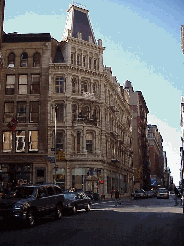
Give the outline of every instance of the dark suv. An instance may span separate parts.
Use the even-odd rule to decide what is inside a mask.
[[[62,213],[64,197],[60,187],[56,185],[52,184],[44,184],[40,185],[26,185],[13,188],[8,193],[3,195],[0,201],[0,214],[3,218],[3,220],[8,221],[14,219],[20,219],[26,222],[30,226],[34,226],[36,222],[37,218],[43,217],[48,214],[54,214],[55,218],[59,219],[62,217]]]

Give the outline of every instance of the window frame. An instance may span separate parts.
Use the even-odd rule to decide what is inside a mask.
[[[29,135],[29,140],[28,151],[31,152],[38,152],[39,144],[39,131],[37,130],[29,130],[28,137]],[[33,132],[37,132],[37,136],[36,134],[37,139],[34,141],[34,139],[33,140],[31,139],[32,135],[30,134]],[[37,143],[37,148],[30,148],[31,145],[34,145],[34,143]],[[34,136],[32,137],[34,138]]]
[[[15,54],[16,53],[13,52],[9,53],[8,58],[8,67],[10,68],[15,67]],[[10,57],[13,56],[13,57],[11,60]]]
[[[2,152],[4,153],[8,153],[6,152],[11,153],[12,151],[12,131],[3,131],[2,136]],[[9,133],[9,140],[11,141],[5,142],[5,133]],[[10,147],[8,150],[5,150],[4,148],[4,144],[5,146],[7,142]]]
[[[40,74],[31,74],[31,83],[30,90],[30,94],[40,94],[40,78]],[[39,79],[39,80],[34,81],[34,79],[32,78],[36,77],[34,78],[38,77]],[[36,88],[38,89],[35,89]]]
[[[25,143],[26,138],[25,134],[26,136],[26,134],[25,130],[21,131],[22,130],[18,130],[17,132],[16,130],[15,141],[15,152],[18,153],[25,153],[26,141]],[[18,138],[23,138],[22,144],[23,142],[23,148],[19,150],[18,149],[18,144],[19,144],[18,140],[19,142]],[[17,134],[19,133],[20,131],[20,135],[22,133],[24,133],[24,135],[19,137]]]
[[[28,65],[28,54],[25,52],[24,51],[21,55],[20,60],[20,67],[27,67]],[[24,59],[23,57],[24,55]],[[26,58],[25,59],[25,57],[26,57]],[[23,64],[24,64],[24,65],[23,66]]]
[[[18,87],[18,94],[20,95],[24,95],[28,94],[28,75],[26,74],[19,74]],[[21,76],[23,81],[23,75],[25,79],[26,78],[27,79],[26,83],[22,83],[25,81],[21,82]],[[20,88],[23,87],[23,89],[25,85],[26,90],[25,88],[26,93],[24,93],[23,94],[24,90],[21,92]]]
[[[55,92],[56,94],[65,93],[65,77],[63,76],[59,76],[55,78],[55,88]],[[57,89],[58,87],[58,91],[57,93]],[[56,84],[57,83],[58,81],[58,84]]]
[[[4,121],[2,122],[7,123],[8,123],[12,120],[14,113],[14,102],[12,101],[8,101],[10,102],[5,101],[4,103]],[[11,111],[6,111],[7,107],[6,106],[8,103],[9,105],[12,104],[10,108],[11,108]],[[8,118],[9,117],[5,117],[7,114],[11,116]]]
[[[39,52],[35,52],[37,53],[34,53],[33,58],[33,67],[40,67],[41,63],[41,56]],[[37,64],[36,61],[39,61]],[[38,57],[39,58],[36,57],[37,55]]]
[[[26,123],[27,122],[26,113],[27,102],[25,101],[18,101],[17,104],[17,119],[19,123]],[[22,112],[21,112],[21,108],[23,108],[26,110]],[[26,120],[23,121],[19,119],[23,118]],[[21,104],[25,106],[23,107],[24,106],[21,107]],[[18,115],[21,114],[23,115]]]
[[[5,95],[14,95],[15,91],[15,79],[15,75],[11,75],[10,74],[6,75],[6,82],[5,91]],[[12,84],[10,79],[7,78],[9,78],[12,77],[13,78],[14,76],[14,79],[12,79],[12,83],[13,81],[14,83],[13,82]],[[8,93],[8,91],[11,91],[11,93]],[[10,83],[8,83],[9,81]]]
[[[39,123],[40,106],[39,101],[30,101],[29,108],[29,123]],[[37,118],[37,121],[32,120],[30,120],[34,118]],[[37,103],[37,108],[32,106],[34,106],[34,104],[36,105]],[[33,115],[32,114],[37,116],[35,117],[36,116],[31,116]],[[34,112],[35,110],[36,108],[36,112]]]

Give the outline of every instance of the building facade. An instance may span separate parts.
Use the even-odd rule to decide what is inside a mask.
[[[102,40],[96,41],[89,19],[88,10],[80,5],[71,4],[68,11],[68,16],[62,40],[58,42],[48,34],[22,34],[14,33],[8,34],[4,33],[1,51],[3,55],[4,62],[1,74],[0,107],[3,116],[0,120],[0,130],[2,134],[0,145],[0,179],[5,184],[50,182],[58,183],[64,190],[74,186],[76,189],[91,190],[100,194],[108,195],[111,189],[119,189],[121,193],[131,193],[133,185],[132,146],[131,113],[128,101],[128,94],[119,84],[116,77],[112,75],[111,68],[103,66],[103,51]]]
[[[134,91],[130,81],[129,82],[128,80],[124,82],[124,87],[127,92],[128,92],[129,96],[129,103],[132,113],[132,124],[133,146],[133,157],[134,179],[134,189],[138,189],[142,188],[146,190],[150,189],[150,172],[149,151],[148,138],[147,119],[147,115],[149,112],[145,101],[141,91]]]
[[[131,142],[132,136],[130,124],[131,120],[131,113],[126,99],[127,95],[122,90],[116,78],[112,74],[111,68],[104,67],[103,62],[103,52],[105,48],[102,45],[102,40],[96,41],[89,19],[88,12],[84,7],[73,4],[68,8],[68,16],[61,43],[53,40],[52,61],[49,65],[49,77],[48,132],[48,155],[55,158],[56,162],[52,164],[52,159],[48,161],[50,169],[49,182],[54,181],[66,189],[73,186],[77,189],[90,190],[107,195],[111,189],[119,189],[121,193],[131,192],[133,179],[131,155]],[[55,155],[52,150],[55,148],[56,141],[56,150]]]
[[[163,148],[162,144],[163,140],[161,135],[156,125],[148,125],[148,132],[149,148],[150,154],[149,152],[150,157],[151,169],[151,181],[152,187],[156,188],[159,184],[159,186],[163,186],[164,184],[164,165]]]

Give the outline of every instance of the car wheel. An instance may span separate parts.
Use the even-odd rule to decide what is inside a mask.
[[[62,217],[62,208],[59,204],[58,206],[57,204],[55,214],[55,219],[61,219]]]
[[[75,204],[72,209],[72,213],[75,215],[77,213],[77,209]]]
[[[88,203],[86,210],[88,213],[91,209],[91,205]]]
[[[31,227],[35,226],[36,222],[35,216],[35,212],[33,210],[29,210],[31,211],[28,211],[27,216],[27,224],[30,228]]]

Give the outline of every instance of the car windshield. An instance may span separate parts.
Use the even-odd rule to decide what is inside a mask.
[[[167,193],[167,190],[159,190],[159,193]]]
[[[73,200],[77,195],[76,193],[65,193],[64,196],[65,199]]]
[[[10,197],[17,198],[27,198],[32,196],[33,195],[34,187],[18,187],[16,188],[12,188],[7,195]]]

